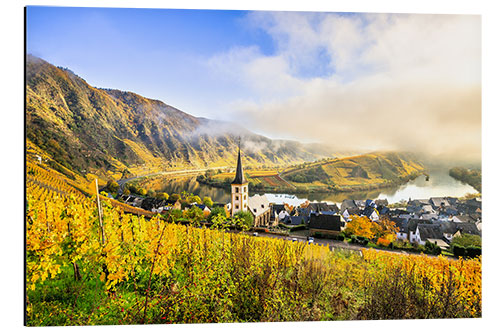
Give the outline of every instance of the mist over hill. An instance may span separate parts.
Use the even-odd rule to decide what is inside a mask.
[[[271,139],[251,132],[237,125],[193,116],[157,100],[149,99],[132,92],[92,87],[69,69],[61,68],[28,54],[26,68],[26,138],[44,150],[61,164],[79,171],[98,169],[117,171],[139,165],[146,167],[153,166],[157,168],[222,166],[233,166],[240,136],[244,161],[247,166],[264,166],[283,165],[310,161],[327,156],[332,156],[331,152],[311,145],[307,146],[295,141]]]

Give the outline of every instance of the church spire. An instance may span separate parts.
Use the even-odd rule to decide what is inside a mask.
[[[242,168],[241,156],[240,151],[240,139],[239,137],[238,144],[238,157],[237,162],[236,175],[234,180],[233,180],[232,184],[242,184],[246,183],[246,180],[245,180]]]

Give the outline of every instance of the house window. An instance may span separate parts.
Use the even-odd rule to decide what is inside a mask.
[[[244,194],[243,199],[246,200],[246,195],[245,196]]]
[[[239,209],[239,205],[235,205],[235,209]]]
[[[235,189],[236,194],[237,193],[239,193],[239,189],[237,186]]]
[[[245,193],[247,192],[247,188],[245,186],[243,189]]]
[[[235,201],[239,201],[239,196],[235,196]]]
[[[255,209],[253,209],[256,214],[257,210],[254,208]]]
[[[264,208],[264,204],[261,204],[261,208]]]
[[[247,208],[247,206],[248,205],[244,204],[244,208]]]

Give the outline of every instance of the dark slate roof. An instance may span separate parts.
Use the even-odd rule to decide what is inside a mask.
[[[379,208],[377,209],[380,215],[386,215],[390,213],[390,209],[388,207],[382,206],[382,208]]]
[[[375,200],[375,202],[378,207],[383,206],[387,206],[389,204],[387,199],[379,199]]]
[[[399,229],[399,232],[404,233],[408,233],[408,219],[404,218],[394,217],[395,218],[391,218],[391,219]]]
[[[443,238],[443,231],[442,231],[440,226],[439,225],[427,224],[418,224],[418,229],[420,234],[420,238],[423,242],[424,241],[430,238],[433,239],[439,239]]]
[[[365,207],[372,207],[376,208],[376,204],[375,201],[371,200],[372,199],[367,199],[365,202]]]
[[[412,199],[414,200],[409,200],[408,203],[409,207],[410,205],[415,206],[420,206],[424,205],[429,204],[429,200],[427,199]]]
[[[411,218],[408,222],[408,231],[415,232],[418,225],[421,224],[430,224],[432,223],[428,220],[419,219]]]
[[[430,203],[435,207],[439,207],[443,206],[445,207],[449,206],[449,202],[443,197],[431,197],[429,200]]]
[[[339,207],[335,204],[328,204],[327,206],[329,207],[330,211],[333,211],[337,213],[340,211]]]
[[[465,233],[475,235],[481,235],[481,233],[478,229],[475,223],[457,223],[457,228],[462,234]]]
[[[286,219],[285,217],[284,222],[288,224],[295,225],[305,224],[308,222],[309,218],[308,216],[286,216]]]
[[[349,207],[351,208],[347,208],[347,210],[350,216],[351,215],[359,215],[361,214],[361,210],[357,207]],[[342,212],[343,214],[345,210],[343,210]]]
[[[203,204],[194,204],[194,205],[202,210],[204,210],[207,206]]]
[[[245,178],[243,173],[242,166],[241,158],[240,149],[238,151],[238,155],[236,173],[235,178],[232,183],[233,184],[245,184],[246,182]]]
[[[330,209],[328,206],[328,204],[323,202],[318,202],[320,203],[310,203],[308,207],[312,208],[311,209],[311,211],[329,211]]]
[[[407,210],[399,208],[395,208],[397,209],[390,210],[390,215],[396,216],[399,215],[403,214],[407,214]]]
[[[275,214],[275,213],[278,214],[282,211],[286,209],[285,208],[284,204],[273,204],[272,207],[272,213]]]
[[[148,197],[143,200],[140,207],[146,210],[152,210],[154,207],[155,209],[157,208],[168,205],[167,204],[167,201],[163,199],[153,198]]]
[[[366,206],[363,210],[362,214],[365,216],[369,217],[375,210],[376,212],[376,208],[375,208],[371,206]]]
[[[363,200],[354,200],[355,203],[357,207],[362,208],[365,206],[365,201]]]
[[[342,227],[344,226],[344,222],[342,220],[340,215],[332,215],[316,214],[312,213],[310,218],[309,227],[311,229],[320,229],[334,231],[339,231],[340,233]]]
[[[448,221],[442,221],[444,222],[439,222],[439,224],[443,233],[453,234],[458,230],[457,227],[458,222]]]
[[[354,201],[354,200],[349,199],[345,199],[341,204],[341,209],[342,213],[345,209],[350,208],[352,208],[357,207],[355,202]]]

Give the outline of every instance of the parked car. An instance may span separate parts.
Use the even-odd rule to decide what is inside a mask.
[[[292,237],[292,242],[298,241],[296,240],[298,239],[294,237],[293,239]]]
[[[255,232],[254,231],[253,236],[258,236],[258,234],[259,233]]]

